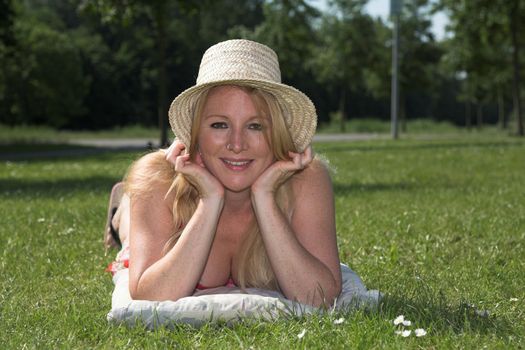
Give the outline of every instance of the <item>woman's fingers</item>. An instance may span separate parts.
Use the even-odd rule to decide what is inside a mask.
[[[185,173],[185,167],[190,158],[189,154],[184,154],[186,155],[178,156],[174,159],[175,169],[178,172]]]
[[[292,159],[296,169],[298,170],[303,169],[302,160],[302,154],[298,153],[295,153]]]
[[[185,149],[185,147],[183,143],[175,139],[171,146],[165,151],[166,159],[168,161],[172,163],[173,164],[175,164],[177,157],[181,155]]]
[[[310,144],[305,150],[303,153],[304,153],[303,162],[303,167],[311,163],[314,157],[314,153]]]
[[[183,154],[185,155],[178,156],[175,161],[175,171],[185,175],[186,179],[193,185],[196,187],[199,193],[202,198],[211,197],[223,196],[224,192],[224,189],[222,185],[205,167],[203,163],[200,165],[198,161],[192,160],[189,154]]]
[[[294,165],[294,169],[291,170],[298,170],[305,169],[303,168],[312,162],[313,158],[313,152],[311,146],[309,146],[301,153],[289,152],[289,155]]]
[[[274,193],[280,185],[290,178],[296,172],[303,169],[313,161],[313,152],[311,146],[308,146],[302,153],[288,152],[289,160],[281,160],[276,162],[266,169],[259,177],[252,186],[252,190],[255,193]]]

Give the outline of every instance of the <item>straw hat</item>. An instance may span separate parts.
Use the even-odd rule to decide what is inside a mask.
[[[198,97],[202,91],[212,86],[234,84],[255,87],[272,94],[277,100],[283,112],[283,116],[297,150],[301,152],[310,144],[316,129],[317,117],[315,108],[311,100],[302,92],[290,86],[281,83],[281,77],[277,55],[272,49],[259,43],[247,40],[228,40],[217,44],[209,48],[203,55],[197,79],[196,85],[186,90],[176,97],[171,104],[169,111],[169,122],[175,134],[188,148],[190,144],[193,113]]]

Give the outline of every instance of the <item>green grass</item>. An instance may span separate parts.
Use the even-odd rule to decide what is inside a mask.
[[[515,123],[510,123],[509,130],[502,130],[498,126],[492,125],[484,125],[480,131],[474,126],[469,130],[463,127],[458,127],[447,121],[436,121],[429,119],[409,119],[406,124],[406,130],[402,128],[402,123],[399,124],[399,132],[403,137],[422,136],[426,137],[429,135],[437,136],[448,135],[459,135],[480,134],[485,135],[488,133],[493,133],[498,134],[505,133],[509,134],[516,133],[515,127]],[[385,134],[390,134],[391,130],[391,122],[388,120],[383,120],[372,118],[362,118],[360,119],[352,119],[345,122],[345,132],[350,133],[362,133]],[[318,133],[341,133],[340,123],[337,119],[329,123],[323,123],[319,125]]]
[[[359,273],[369,288],[381,290],[386,296],[377,313],[359,312],[268,323],[240,324],[230,328],[211,324],[199,329],[181,326],[173,330],[150,331],[109,326],[105,318],[110,306],[111,278],[102,271],[113,256],[103,256],[102,233],[110,187],[125,173],[128,163],[139,154],[117,153],[77,158],[0,162],[0,267],[0,343],[3,348],[251,348],[477,348],[523,348],[525,324],[525,246],[525,143],[523,139],[480,134],[475,136],[425,141],[411,139],[319,144],[314,148],[329,159],[334,168],[338,235],[341,259]],[[412,329],[423,328],[429,333],[423,338],[402,338],[394,333],[393,319],[402,313],[413,322]],[[345,317],[345,323],[336,326],[332,320]],[[307,332],[301,340],[297,336],[304,328]]]
[[[39,126],[16,126],[12,127],[0,124],[0,145],[13,144],[31,144],[52,143],[64,143],[73,139],[115,138],[156,138],[160,137],[160,133],[159,129],[142,127],[137,125],[133,126],[117,127],[109,130],[91,131],[69,131],[67,130],[59,131],[49,127]]]

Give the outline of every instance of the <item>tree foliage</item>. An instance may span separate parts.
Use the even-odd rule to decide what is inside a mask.
[[[373,74],[369,68],[371,64],[381,60],[381,49],[378,43],[377,29],[373,19],[364,13],[365,1],[359,0],[331,1],[332,12],[327,14],[323,17],[319,34],[319,44],[313,56],[312,63],[316,70],[318,81],[322,84],[332,87],[332,93],[338,95],[339,101],[339,114],[341,131],[345,132],[345,122],[347,118],[347,107],[350,94],[358,92],[366,83],[366,77],[371,82]]]
[[[514,108],[517,117],[519,134],[523,134],[522,112],[521,101],[522,97],[519,91],[524,82],[520,80],[522,60],[519,56],[525,31],[525,1],[521,0],[453,0],[441,0],[440,7],[446,9],[450,19],[450,30],[455,34],[449,41],[445,59],[448,67],[460,76],[462,93],[461,98],[467,103],[472,103],[478,106],[478,123],[481,122],[481,109],[483,105],[496,101],[500,105],[512,96]],[[500,106],[499,118],[505,126],[504,108]]]
[[[243,37],[259,41],[272,47],[279,54],[283,81],[307,93],[316,104],[321,123],[337,112],[344,119],[370,117],[389,118],[390,94],[392,25],[365,12],[366,0],[330,0],[327,10],[321,11],[306,0],[252,0],[240,2],[233,0],[172,1],[162,0],[0,0],[0,122],[7,124],[47,124],[58,128],[97,129],[129,124],[159,125],[159,121],[165,122],[168,102],[181,91],[194,84],[201,56],[210,45],[229,38]],[[514,108],[516,116],[522,116],[523,84],[523,42],[525,34],[525,0],[405,0],[401,20],[400,42],[401,114],[409,118],[432,118],[468,125],[470,105],[475,106],[480,121],[505,123]],[[446,12],[450,19],[449,36],[439,42],[432,35],[430,17],[437,10]]]

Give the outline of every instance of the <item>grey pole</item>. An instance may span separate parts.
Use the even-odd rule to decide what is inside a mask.
[[[399,22],[402,4],[402,0],[391,0],[391,15],[393,22],[393,33],[392,56],[392,70],[391,93],[391,134],[393,139],[397,139],[399,137],[398,128],[399,95],[399,77],[398,79],[399,67],[398,55],[399,47]]]

